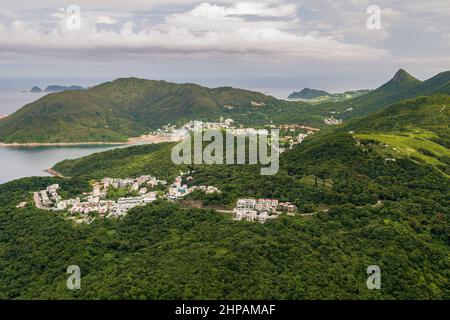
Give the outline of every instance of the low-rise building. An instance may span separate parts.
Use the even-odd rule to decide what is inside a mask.
[[[327,118],[324,119],[324,123],[328,125],[338,125],[342,123],[344,121],[341,119],[336,119],[332,116],[333,117]]]
[[[255,208],[257,203],[255,199],[239,199],[237,202],[236,208],[241,209],[253,209]]]
[[[278,208],[279,211],[290,213],[294,213],[297,212],[298,209],[297,206],[293,205],[293,204],[289,202],[281,203],[283,202],[279,203]]]

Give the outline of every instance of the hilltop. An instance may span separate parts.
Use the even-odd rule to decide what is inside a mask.
[[[346,119],[367,115],[378,111],[391,104],[423,95],[446,94],[450,94],[450,71],[443,72],[425,81],[420,81],[401,68],[395,74],[392,79],[378,88],[362,96],[346,101],[331,103],[324,103],[319,106],[324,110],[335,111],[340,112],[340,117]]]
[[[193,84],[178,84],[160,81],[131,78],[124,78],[102,84],[83,91],[67,91],[47,95],[36,101],[27,105],[0,122],[0,141],[9,143],[16,142],[22,143],[29,142],[119,142],[131,137],[139,136],[168,123],[179,124],[193,120],[217,120],[221,116],[234,118],[238,123],[255,123],[266,124],[272,121],[284,122],[288,119],[300,121],[306,120],[319,122],[320,118],[315,119],[308,111],[308,105],[300,102],[288,102],[256,92],[226,87],[212,89]]]
[[[304,101],[313,104],[328,102],[335,102],[344,101],[356,98],[371,92],[371,90],[365,89],[350,91],[346,91],[342,93],[329,93],[326,91],[306,88],[298,92],[294,92],[288,96],[289,101],[290,100]]]
[[[296,99],[302,99],[306,100],[315,99],[321,97],[325,97],[331,95],[327,92],[328,91],[305,88],[304,89],[298,92],[294,92],[289,95],[288,98],[293,100]]]

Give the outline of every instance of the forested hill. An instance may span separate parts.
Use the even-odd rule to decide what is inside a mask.
[[[313,122],[315,120],[308,117],[308,106],[300,102],[287,102],[256,92],[226,87],[212,89],[193,84],[178,84],[161,81],[146,80],[134,78],[127,78],[105,83],[83,91],[67,91],[48,95],[25,106],[13,114],[0,121],[0,141],[9,143],[14,142],[52,142],[123,141],[130,137],[140,135],[167,123],[178,124],[192,120],[209,120],[218,121],[220,116],[230,117],[241,123],[261,123],[266,124],[272,121],[284,121],[288,119]]]
[[[309,88],[305,88],[300,91],[291,93],[288,97],[288,99],[305,99],[305,100],[328,96],[331,94],[326,91],[322,90],[311,89]]]
[[[87,182],[106,176],[121,177],[151,174],[172,179],[180,170],[170,162],[171,144],[149,145],[117,149],[75,160],[65,161],[54,167],[72,179],[41,178],[25,179],[0,186],[0,299],[42,298],[65,299],[357,299],[449,299],[449,246],[450,214],[448,206],[449,179],[432,165],[401,154],[393,161],[389,161],[382,146],[340,130],[315,135],[282,155],[280,171],[275,176],[260,176],[259,166],[241,165],[195,166],[191,184],[216,185],[223,193],[191,196],[209,206],[220,205],[233,206],[240,197],[267,197],[295,203],[304,216],[282,217],[264,224],[234,221],[227,215],[213,210],[195,209],[163,201],[130,211],[123,220],[97,219],[90,225],[76,226],[57,213],[43,212],[32,207],[15,208],[16,204],[30,198],[30,191],[38,190],[52,183],[59,182],[64,193],[80,193],[88,189]],[[83,273],[82,290],[67,290],[65,268],[72,264],[80,265]],[[379,265],[382,271],[382,290],[368,290],[366,269],[370,265]]]
[[[388,107],[379,112],[360,119],[349,122],[345,127],[346,129],[353,130],[360,132],[394,132],[401,133],[419,131],[425,131],[432,132],[447,140],[447,142],[450,146],[450,132],[449,128],[450,118],[450,95],[440,94],[442,95],[424,96],[399,102]]]
[[[315,107],[323,109],[331,110],[340,112],[339,118],[349,119],[358,116],[364,116],[379,111],[388,106],[394,103],[424,95],[445,94],[450,94],[450,71],[443,72],[425,81],[420,81],[402,69],[399,69],[392,79],[378,88],[364,95],[347,101],[332,103],[324,103]]]

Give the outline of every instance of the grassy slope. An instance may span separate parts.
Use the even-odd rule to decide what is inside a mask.
[[[372,134],[355,134],[355,138],[366,140],[375,140],[388,145],[387,148],[391,148],[397,156],[404,156],[417,157],[430,164],[437,165],[446,165],[438,159],[444,157],[450,158],[450,150],[428,139],[436,136],[428,134],[416,134],[400,135],[380,134],[374,133]],[[428,152],[423,153],[423,150],[427,150]]]
[[[450,131],[448,125],[450,122],[450,109],[446,106],[450,106],[450,96],[446,95],[435,95],[437,96],[422,97],[397,103],[376,114],[367,117],[363,119],[353,121],[346,126],[344,130],[351,130],[355,132],[355,138],[367,140],[374,140],[386,144],[378,149],[384,149],[382,153],[391,154],[395,157],[404,156],[410,156],[427,163],[439,166],[444,172],[448,172],[447,168],[450,164],[450,152],[448,148],[450,145]]]
[[[394,76],[391,80],[375,90],[362,96],[347,101],[334,103],[324,103],[317,106],[324,110],[331,111],[340,111],[339,118],[349,119],[355,117],[364,116],[381,110],[387,106],[401,101],[407,99],[414,98],[423,95],[432,95],[441,93],[446,94],[450,94],[450,71],[443,72],[425,81],[420,81],[401,69]],[[353,108],[353,111],[344,111],[348,108]]]
[[[115,80],[83,91],[67,91],[48,95],[28,105],[6,118],[0,121],[0,142],[52,142],[123,141],[132,136],[137,136],[168,123],[178,124],[192,120],[218,120],[220,116],[231,117],[244,124],[266,124],[272,121],[278,122],[289,121],[304,121],[319,123],[320,118],[314,116],[314,109],[302,102],[286,102],[260,93],[227,87],[211,89],[192,84],[176,84],[163,81],[154,81],[131,78]],[[252,106],[252,101],[265,104],[265,106],[257,107]],[[233,106],[232,110],[224,108],[225,104]]]

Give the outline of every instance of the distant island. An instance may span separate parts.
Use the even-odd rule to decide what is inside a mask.
[[[294,92],[289,95],[288,99],[294,100],[295,99],[302,99],[306,100],[315,99],[321,97],[329,96],[331,95],[327,91],[321,90],[312,89],[308,88],[304,88],[304,89],[298,92]]]
[[[42,91],[42,89],[36,86],[34,86],[30,91],[30,92],[35,93],[43,92]]]
[[[349,99],[355,98],[371,92],[371,90],[365,89],[353,91],[347,91],[343,93],[339,93],[333,94],[323,90],[312,89],[308,88],[305,88],[300,91],[291,93],[288,97],[289,100],[299,100],[304,101],[313,102],[334,101],[332,102],[343,101]]]
[[[35,86],[29,91],[35,93],[44,92],[60,92],[68,90],[73,91],[83,90],[86,88],[79,86],[75,85],[67,86],[54,85],[50,85],[45,88],[45,90],[43,90],[39,87]]]

